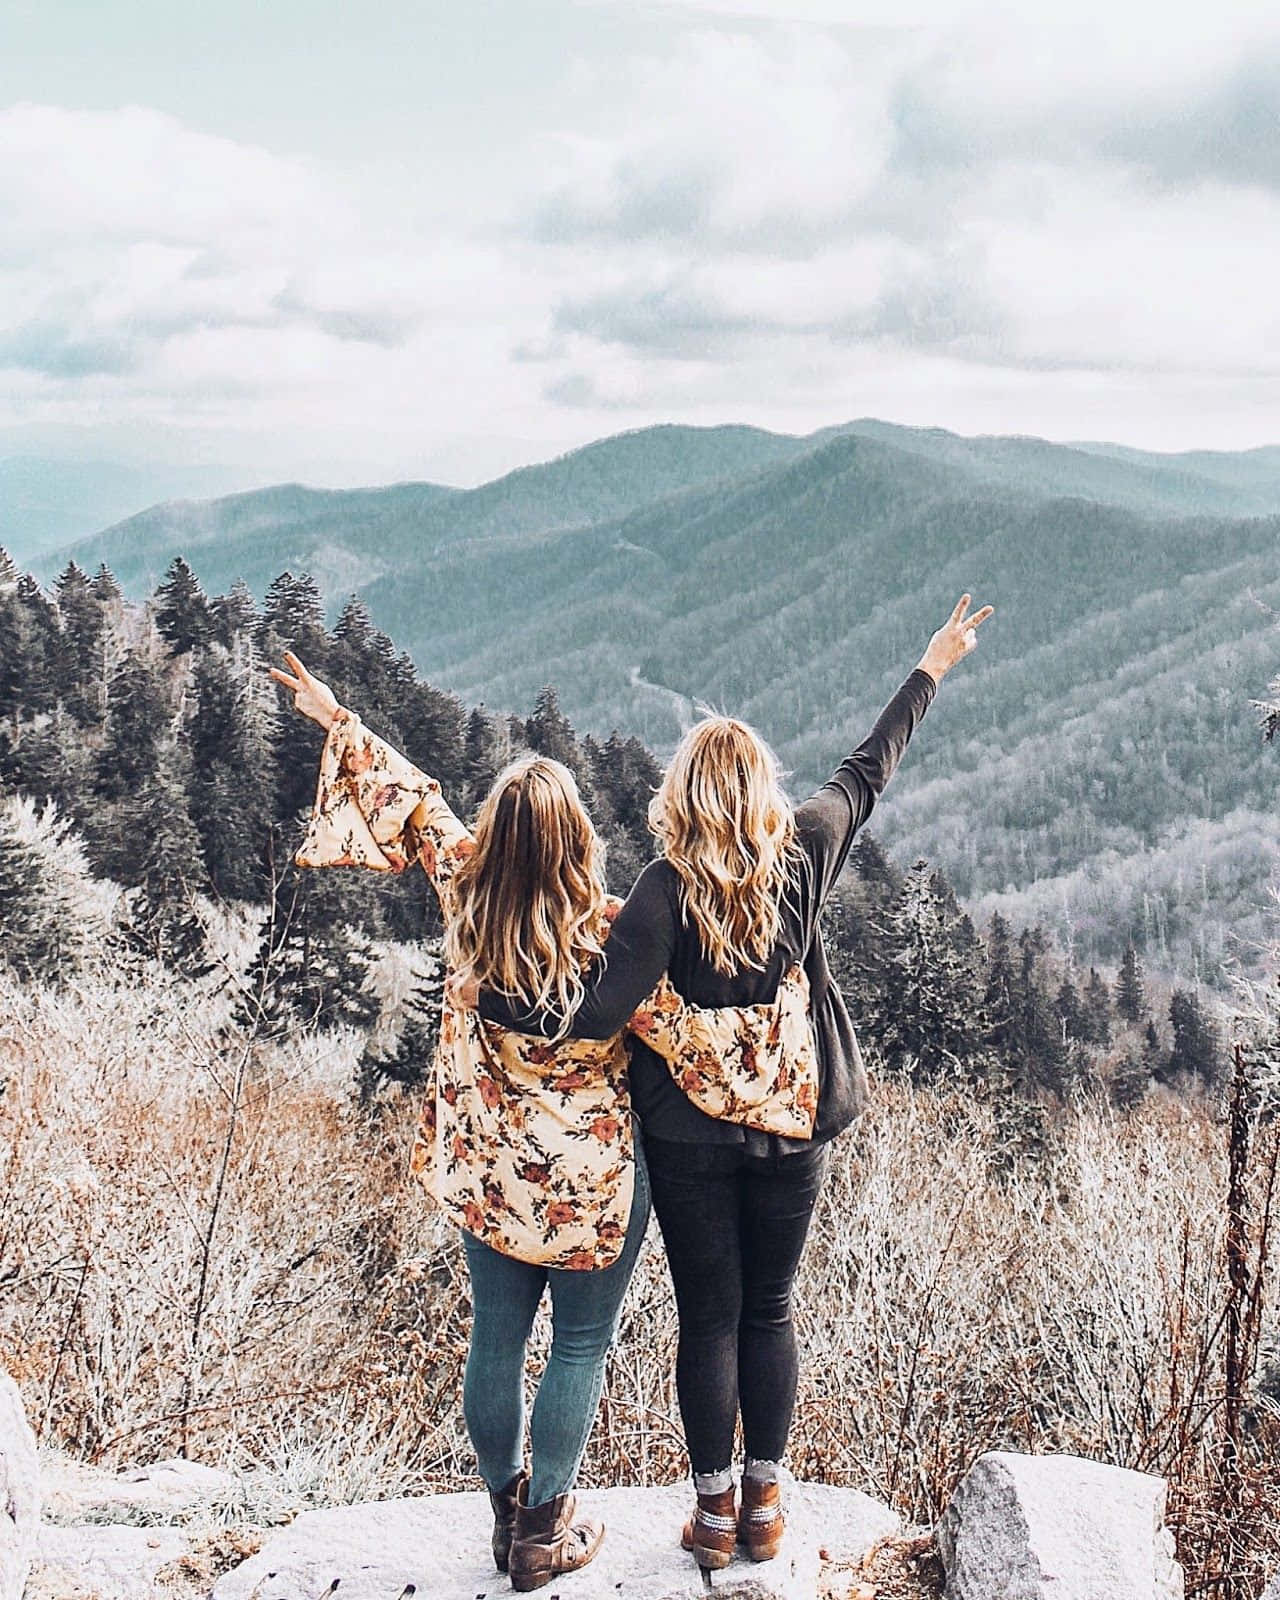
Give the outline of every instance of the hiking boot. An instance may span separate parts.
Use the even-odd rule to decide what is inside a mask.
[[[785,1521],[780,1502],[780,1489],[777,1482],[764,1482],[745,1476],[742,1483],[742,1500],[737,1529],[737,1539],[746,1546],[750,1559],[757,1562],[771,1560],[778,1554],[785,1529]]]
[[[712,1494],[698,1493],[694,1515],[684,1524],[681,1541],[683,1548],[693,1554],[698,1565],[707,1571],[727,1567],[733,1558],[737,1528],[735,1513],[735,1492],[732,1484],[727,1490]]]
[[[509,1552],[508,1567],[512,1589],[522,1592],[533,1590],[564,1574],[585,1566],[596,1556],[604,1537],[604,1525],[585,1517],[577,1517],[576,1496],[569,1491],[533,1509],[527,1506],[528,1482],[525,1478],[517,1487],[514,1533]]]
[[[498,1492],[488,1491],[494,1517],[494,1524],[492,1538],[492,1554],[498,1571],[504,1573],[508,1571],[509,1552],[513,1537],[516,1514],[517,1489],[522,1482],[527,1482],[527,1475],[522,1471],[516,1475],[504,1489]]]

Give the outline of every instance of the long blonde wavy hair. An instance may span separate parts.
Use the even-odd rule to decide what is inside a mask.
[[[564,1019],[556,1038],[562,1037],[585,992],[583,974],[603,948],[599,931],[606,899],[602,845],[582,803],[573,774],[557,760],[528,755],[511,763],[498,775],[479,810],[474,830],[476,851],[458,867],[454,880],[457,908],[444,933],[446,959],[463,984],[470,980],[534,1011],[548,1010]]]
[[[781,929],[780,902],[798,864],[793,809],[781,786],[781,768],[776,756],[754,729],[737,719],[713,715],[686,732],[649,807],[649,825],[680,879],[685,917],[697,928],[706,957],[722,974],[765,965]]]

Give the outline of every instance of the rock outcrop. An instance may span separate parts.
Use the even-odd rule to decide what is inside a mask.
[[[40,1515],[40,1481],[36,1444],[17,1385],[8,1373],[0,1369],[0,1600],[21,1600],[31,1570]]]
[[[188,1517],[215,1501],[233,1499],[241,1483],[235,1474],[186,1459],[173,1458],[116,1473],[63,1458],[46,1458],[42,1468],[42,1514],[47,1521],[62,1524],[81,1522],[163,1522]]]
[[[136,1526],[121,1524],[92,1524],[67,1527],[45,1524],[38,1529],[34,1567],[26,1600],[80,1600],[91,1596],[95,1600],[153,1600],[164,1591],[156,1587],[158,1574],[186,1554],[190,1540],[185,1529],[168,1526]]]
[[[333,1591],[345,1600],[398,1600],[411,1584],[416,1595],[488,1600],[512,1593],[507,1579],[495,1572],[487,1551],[492,1518],[486,1494],[470,1493],[360,1505],[305,1513],[271,1537],[258,1554],[216,1583],[211,1600],[304,1600]],[[604,1519],[607,1531],[604,1547],[591,1566],[546,1592],[563,1592],[563,1600],[705,1600],[706,1588],[692,1558],[679,1548],[679,1531],[691,1504],[686,1484],[661,1488],[622,1488],[581,1492],[583,1506]],[[879,1538],[898,1530],[899,1520],[890,1509],[853,1489],[787,1483],[789,1526],[783,1549],[775,1560],[757,1565],[742,1557],[715,1576],[714,1591],[725,1600],[815,1600],[823,1560],[855,1561]]]
[[[1173,1536],[1164,1523],[1166,1487],[1163,1479],[1070,1455],[1030,1456],[999,1452],[982,1455],[960,1485],[936,1532],[946,1575],[948,1600],[1183,1600],[1183,1573],[1174,1558]]]

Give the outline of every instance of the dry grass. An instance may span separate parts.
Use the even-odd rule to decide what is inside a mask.
[[[350,1094],[359,1040],[301,1036],[284,1049],[223,1033],[226,1005],[161,977],[120,985],[106,971],[59,995],[0,980],[0,1282],[0,1357],[16,1375],[43,1441],[107,1465],[151,1460],[180,1451],[243,1473],[243,1492],[217,1512],[228,1525],[282,1520],[303,1506],[474,1483],[458,1399],[469,1319],[465,1268],[455,1239],[403,1180],[415,1105],[395,1099],[370,1118]],[[974,1457],[987,1447],[1073,1451],[1173,1476],[1173,1510],[1193,1590],[1212,1540],[1216,1348],[1212,1336],[1222,1297],[1223,1130],[1202,1110],[1160,1100],[1125,1118],[1086,1105],[1056,1119],[1048,1155],[1033,1166],[996,1162],[997,1128],[983,1107],[886,1085],[862,1127],[838,1143],[798,1290],[804,1366],[790,1459],[796,1475],[856,1484],[927,1526]],[[657,1239],[651,1238],[632,1289],[586,1466],[587,1482],[666,1481],[685,1471],[673,1384],[675,1320]],[[1276,1525],[1277,1473],[1249,1458],[1239,1571],[1253,1582],[1278,1552],[1250,1529]],[[883,1596],[929,1592],[905,1568],[900,1580],[857,1574]],[[1273,1423],[1257,1421],[1256,1460],[1274,1455]]]

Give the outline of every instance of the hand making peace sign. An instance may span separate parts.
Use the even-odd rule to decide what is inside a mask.
[[[947,621],[934,633],[918,666],[938,681],[954,665],[976,646],[976,629],[994,613],[994,607],[988,604],[971,616],[964,617],[972,597],[966,592],[960,598]]]
[[[296,655],[287,650],[282,653],[291,673],[273,667],[269,669],[272,677],[294,695],[295,708],[328,731],[339,709],[338,701],[327,684],[310,673]]]

